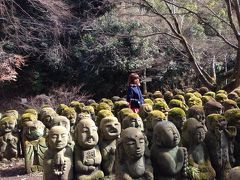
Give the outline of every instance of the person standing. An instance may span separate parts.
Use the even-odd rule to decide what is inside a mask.
[[[131,109],[136,113],[140,112],[139,111],[140,105],[142,105],[144,103],[144,99],[140,88],[140,79],[138,74],[136,73],[132,73],[129,75],[128,82],[127,99],[127,100],[129,103]]]

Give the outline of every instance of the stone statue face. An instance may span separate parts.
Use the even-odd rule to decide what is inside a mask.
[[[203,127],[200,127],[196,129],[195,133],[193,138],[196,144],[202,143],[204,141],[206,132]]]
[[[112,117],[107,117],[103,119],[102,120],[100,125],[100,129],[102,133],[104,139],[108,140],[115,139],[120,135],[121,130],[121,126],[117,119],[118,118]]]
[[[7,118],[7,119],[8,120],[3,120],[6,119],[5,117],[0,124],[0,128],[4,133],[8,133],[13,131],[15,127],[16,122],[15,119],[11,118]]]
[[[99,138],[97,130],[97,127],[92,119],[82,119],[78,124],[76,129],[77,133],[77,141],[79,145],[80,146],[84,148],[92,148],[97,145]]]
[[[162,147],[169,148],[173,148],[177,146],[179,144],[180,140],[180,135],[176,127],[173,123],[166,121],[162,121],[164,122],[160,122],[155,126],[154,131],[154,135],[155,143],[160,146]]]
[[[64,116],[56,116],[58,117],[54,117],[52,121],[52,127],[55,126],[61,126],[65,127],[70,133],[70,121]]]
[[[143,133],[138,129],[130,127],[124,130],[125,132],[127,131],[125,130],[130,131],[126,133],[125,134],[123,138],[123,147],[125,154],[128,158],[134,160],[132,159],[137,159],[141,158],[144,154],[145,150],[145,141]]]
[[[25,128],[24,126],[25,131],[24,129],[26,137],[30,140],[34,140],[38,139],[44,135],[44,131],[45,127],[43,123],[40,121],[29,121],[28,123],[27,121]]]
[[[178,128],[176,129],[180,129],[178,130],[182,129],[183,126],[186,121],[186,117],[180,117],[178,118],[172,119],[171,122]]]
[[[69,133],[65,127],[59,126],[55,126],[51,128],[48,135],[48,145],[50,149],[59,151],[60,150],[64,149],[67,146],[68,142],[68,136],[69,138],[68,133]]]

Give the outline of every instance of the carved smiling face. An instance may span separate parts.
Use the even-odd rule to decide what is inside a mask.
[[[84,119],[79,122],[75,131],[76,131],[76,135],[77,141],[80,147],[87,149],[90,149],[97,145],[99,138],[97,130],[97,127],[92,119]]]
[[[102,134],[104,139],[108,140],[115,139],[120,135],[121,130],[121,126],[116,117],[108,116],[110,117],[107,117],[103,118],[100,124],[100,128],[101,134]]]
[[[13,131],[15,127],[16,121],[13,117],[4,117],[4,118],[0,120],[0,130],[5,133],[7,133]]]

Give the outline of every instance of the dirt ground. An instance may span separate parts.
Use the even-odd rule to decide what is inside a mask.
[[[0,162],[0,179],[3,180],[42,180],[42,173],[30,174],[26,174],[24,166],[24,159],[19,159],[13,162],[8,162],[4,163]]]

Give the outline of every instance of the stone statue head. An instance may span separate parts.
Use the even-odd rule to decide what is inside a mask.
[[[156,124],[160,121],[162,121],[166,120],[166,117],[164,113],[158,110],[154,110],[150,112],[147,118],[146,123],[146,128],[149,129],[153,129]]]
[[[213,132],[217,129],[219,130],[223,130],[227,128],[227,121],[225,117],[219,114],[210,114],[209,116],[208,114],[206,121],[206,125],[208,129],[208,130]]]
[[[61,126],[55,126],[53,127],[49,130],[49,131],[48,135],[46,139],[47,139],[47,144],[50,150],[51,149],[53,151],[60,151],[65,148],[68,144],[69,133],[67,129],[65,127]]]
[[[45,132],[45,126],[41,121],[35,120],[37,121],[28,121],[24,127],[24,132],[23,132],[27,139],[30,140],[36,140],[43,136]]]
[[[117,151],[119,154],[120,162],[124,160],[125,159],[132,160],[136,160],[140,158],[144,155],[145,149],[145,144],[146,140],[143,133],[138,129],[133,127],[129,127],[129,128],[124,129],[121,134],[120,139],[117,145]]]
[[[23,127],[27,125],[25,124],[31,121],[37,121],[37,116],[31,113],[26,113],[22,114],[22,115],[20,119],[20,122],[19,123],[20,127]]]
[[[233,168],[228,172],[226,179],[227,180],[239,180],[240,178],[240,166],[237,166]]]
[[[204,110],[207,117],[209,114],[222,114],[223,112],[223,106],[221,105],[222,104],[214,100],[211,100],[207,102],[204,104]]]
[[[97,127],[92,119],[89,119],[85,118],[78,122],[78,123],[75,129],[75,138],[77,142],[75,143],[78,144],[81,148],[86,149],[90,149],[97,145],[99,138],[98,134],[98,130]]]
[[[51,127],[56,126],[61,126],[65,127],[68,131],[69,133],[70,131],[70,122],[68,118],[64,116],[55,116],[52,121]]]
[[[172,122],[168,121],[163,121],[159,122],[155,125],[153,133],[153,143],[162,148],[172,148],[177,147],[180,141],[180,136],[179,132],[176,127]]]
[[[187,113],[187,118],[194,118],[203,123],[205,123],[205,114],[203,106],[195,105],[191,107],[190,107]]]
[[[119,137],[121,130],[121,125],[116,117],[112,116],[107,117],[103,118],[100,124],[100,130],[99,128],[100,132],[101,138],[107,140],[112,140],[117,138],[118,137]]]
[[[125,108],[121,109],[118,113],[118,118],[119,122],[122,122],[123,120],[128,114],[133,113],[133,110],[130,108]]]
[[[129,114],[123,119],[122,124],[122,128],[125,129],[129,127],[134,127],[140,129],[141,131],[145,131],[144,130],[143,122],[140,116],[136,113],[131,113]]]
[[[230,109],[225,112],[224,116],[228,122],[228,125],[231,126],[236,126],[237,129],[240,129],[240,109],[236,108],[234,109]]]
[[[64,104],[59,104],[56,110],[56,111],[58,115],[62,115],[63,110],[66,108],[68,108],[68,106]]]
[[[171,109],[170,110],[168,113],[168,120],[170,121],[176,126],[179,131],[181,130],[186,120],[186,114],[184,110],[180,108],[176,107]]]
[[[43,124],[47,127],[46,128],[50,129],[51,127],[52,120],[54,116],[57,116],[57,114],[54,110],[53,108],[49,107],[46,107],[42,108],[39,114],[39,118],[41,122],[42,120]]]
[[[194,118],[189,118],[184,125],[183,130],[182,136],[183,140],[183,142],[185,142],[187,147],[192,146],[194,144],[198,144],[203,142],[205,138],[206,131],[204,125],[196,119]]]
[[[152,105],[148,104],[142,104],[139,109],[139,114],[142,119],[143,119],[147,118],[148,114],[153,110]]]
[[[69,120],[71,125],[74,125],[76,121],[77,115],[77,114],[74,108],[70,107],[69,108],[65,108],[62,113],[62,115],[68,118]]]
[[[216,101],[221,103],[226,100],[228,99],[227,94],[223,93],[217,93],[215,97]]]
[[[188,101],[188,106],[191,107],[195,105],[197,105],[202,106],[202,102],[201,98],[199,98],[195,96],[193,97],[191,97]]]
[[[3,118],[0,120],[0,132],[5,133],[3,134],[11,132],[14,130],[16,123],[16,119],[14,117],[10,116],[7,116]]]

